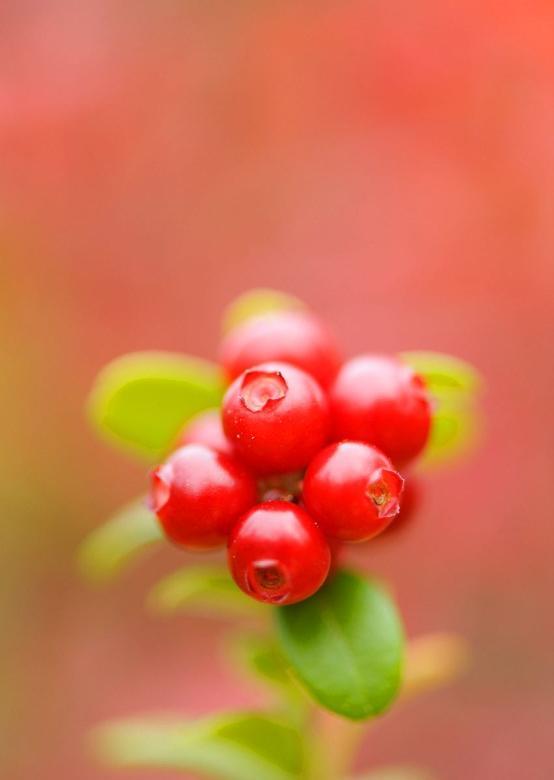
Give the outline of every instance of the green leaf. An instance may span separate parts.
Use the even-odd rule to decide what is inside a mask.
[[[421,460],[421,467],[431,467],[445,463],[449,463],[464,456],[472,450],[479,438],[480,422],[481,417],[477,409],[471,406],[466,407],[455,404],[443,402],[433,413],[430,436]]]
[[[253,672],[264,681],[280,687],[291,685],[292,681],[289,669],[289,665],[276,642],[268,637],[255,634],[242,634],[235,640],[233,648],[238,659]]]
[[[292,296],[275,290],[264,288],[258,288],[246,292],[235,299],[225,310],[223,324],[223,331],[227,332],[254,316],[261,315],[274,311],[287,310],[297,310],[306,308],[303,302]]]
[[[444,399],[461,398],[471,399],[482,387],[482,380],[477,370],[469,363],[456,357],[441,353],[428,351],[401,352],[400,357],[412,367],[414,371],[423,378],[431,395],[438,400]]]
[[[305,758],[302,738],[296,729],[276,718],[261,714],[241,713],[204,719],[195,723],[163,722],[151,719],[125,721],[106,725],[97,732],[95,741],[98,753],[108,765],[126,768],[133,767],[164,768],[197,772],[226,780],[297,780],[302,776]]]
[[[114,578],[126,564],[146,548],[162,539],[162,534],[154,514],[146,507],[145,499],[141,498],[125,506],[107,522],[93,531],[82,544],[78,553],[78,564],[83,576],[92,581],[104,582]]]
[[[354,720],[362,719],[382,713],[391,703],[399,690],[404,646],[403,629],[395,606],[387,591],[375,581],[364,579],[354,573],[341,571],[317,593],[308,600],[276,610],[278,634],[283,652],[293,670],[315,699],[327,709]]]
[[[199,412],[219,405],[224,390],[218,368],[206,361],[176,354],[159,352],[144,352],[125,355],[108,364],[98,376],[89,399],[89,411],[92,420],[101,433],[115,443],[152,460],[157,460],[168,452],[186,421]]]
[[[427,351],[402,353],[401,357],[425,380],[428,390],[434,401],[433,419],[430,437],[421,461],[423,467],[432,467],[453,461],[467,454],[477,442],[481,419],[476,402],[477,396],[482,387],[482,380],[476,369],[465,361],[449,355]]]
[[[160,613],[169,614],[179,611],[189,611],[206,614],[242,615],[254,613],[264,608],[243,593],[235,584],[226,568],[211,566],[191,566],[177,571],[158,582],[148,597],[148,604],[151,609]]]

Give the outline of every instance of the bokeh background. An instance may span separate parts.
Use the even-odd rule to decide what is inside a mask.
[[[435,349],[457,354],[475,363],[485,376],[487,426],[481,448],[472,460],[434,476],[425,499],[425,510],[408,532],[367,550],[367,566],[389,578],[396,592],[411,634],[446,628],[464,634],[473,645],[473,668],[460,683],[395,709],[368,732],[359,764],[414,763],[434,769],[442,780],[545,780],[554,777],[552,742],[552,470],[553,466],[552,367],[554,204],[554,6],[547,0],[404,1],[400,0],[121,1],[4,0],[0,7],[0,320],[1,324],[0,775],[11,780],[98,780],[112,775],[91,763],[82,746],[86,730],[105,718],[158,709],[180,709],[191,715],[263,701],[257,689],[232,675],[217,650],[225,626],[198,618],[155,620],[143,612],[146,585],[181,559],[169,549],[140,564],[109,590],[91,591],[75,574],[74,555],[78,541],[116,506],[142,491],[146,470],[97,441],[84,420],[83,401],[98,368],[127,350],[161,348],[214,357],[222,308],[243,289],[264,284],[299,295],[326,317],[349,355],[362,350]]]

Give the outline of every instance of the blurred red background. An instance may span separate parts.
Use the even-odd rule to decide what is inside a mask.
[[[0,768],[12,780],[108,777],[83,752],[84,735],[91,726],[108,717],[164,708],[195,714],[262,701],[257,691],[231,675],[214,650],[225,627],[200,619],[154,620],[142,611],[146,583],[181,558],[170,550],[137,567],[109,590],[92,592],[76,577],[73,560],[78,541],[116,506],[142,490],[146,471],[96,441],[83,416],[84,398],[99,367],[125,350],[159,348],[214,356],[222,307],[245,288],[262,285],[293,292],[325,316],[350,354],[363,350],[436,349],[460,355],[478,365],[485,377],[487,427],[482,448],[471,461],[435,476],[419,522],[393,542],[367,548],[367,565],[391,580],[411,634],[442,628],[467,635],[474,649],[473,669],[461,683],[394,710],[370,730],[359,767],[389,762],[422,764],[447,780],[541,779],[553,778],[551,649],[554,638],[551,603],[552,333],[554,158],[554,6],[549,2],[386,2],[311,0],[298,4],[266,2],[91,2],[5,0],[0,9],[0,187],[2,472]]]

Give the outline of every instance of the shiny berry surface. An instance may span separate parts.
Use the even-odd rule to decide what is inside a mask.
[[[194,416],[187,424],[183,430],[178,442],[178,446],[182,446],[186,444],[202,444],[211,448],[225,455],[233,456],[233,448],[231,443],[227,438],[224,433],[219,409],[210,409]]]
[[[226,374],[231,381],[253,365],[270,361],[288,362],[307,372],[325,387],[329,385],[337,373],[340,363],[338,351],[333,339],[324,326],[316,317],[307,312],[295,311],[280,311],[254,317],[232,330],[224,339],[220,352],[220,361]]]
[[[246,593],[259,601],[282,605],[290,604],[306,599],[319,589],[328,575],[330,566],[330,551],[325,537],[308,514],[297,505],[281,501],[259,504],[242,517],[231,533],[228,546],[228,558],[232,576],[239,587]]]
[[[156,514],[167,537],[177,544],[192,549],[210,549],[224,544],[232,526],[242,514],[255,504],[257,491],[254,479],[244,467],[231,458],[200,444],[189,444],[176,451],[167,461],[152,472],[150,496],[151,507]]]
[[[243,373],[229,388],[223,401],[222,414],[224,431],[241,460],[260,475],[285,473],[302,469],[327,442],[329,430],[329,412],[327,400],[318,383],[302,370],[285,363],[267,363],[252,368]]]
[[[343,541],[358,542],[367,540],[384,530],[398,514],[403,486],[403,479],[394,469],[389,459],[376,449],[363,443],[346,441],[327,447],[314,458],[305,475],[303,486],[303,501],[308,512],[318,523],[326,535]]]
[[[431,406],[423,381],[406,365],[396,358],[377,355],[362,355],[344,364],[330,390],[330,400],[332,416],[333,436],[334,440],[347,439],[363,441],[376,447],[386,454],[397,465],[402,465],[416,457],[424,448],[429,436],[431,421]]]

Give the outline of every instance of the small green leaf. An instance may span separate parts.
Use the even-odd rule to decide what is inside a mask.
[[[425,380],[428,390],[434,401],[433,417],[430,437],[421,461],[423,467],[432,467],[453,461],[465,455],[475,446],[481,420],[476,402],[478,393],[482,388],[482,380],[476,369],[465,361],[449,355],[427,351],[402,353],[401,357]]]
[[[450,463],[457,459],[462,457],[472,450],[478,440],[480,427],[480,415],[476,407],[450,404],[445,401],[440,404],[433,414],[430,436],[421,460],[421,467],[431,467],[445,463]]]
[[[305,309],[305,305],[298,299],[290,295],[272,289],[258,288],[244,293],[235,299],[225,310],[223,324],[223,331],[227,332],[254,316],[265,314],[272,311]]]
[[[254,634],[244,634],[236,638],[233,647],[234,652],[238,659],[251,671],[264,681],[279,687],[288,686],[294,683],[289,670],[289,666],[278,645],[271,638]]]
[[[423,378],[431,395],[438,400],[464,396],[469,399],[477,393],[482,387],[482,380],[477,370],[469,363],[461,359],[446,354],[428,351],[413,351],[401,353],[400,357],[413,368],[413,370]]]
[[[148,598],[148,606],[156,612],[168,614],[180,611],[190,611],[203,614],[230,615],[252,614],[263,607],[246,596],[235,584],[226,568],[210,566],[191,566],[177,571],[160,581],[151,592]]]
[[[97,732],[95,741],[98,754],[108,765],[125,768],[138,767],[164,768],[197,772],[225,780],[297,780],[302,776],[305,758],[302,738],[296,729],[276,718],[261,714],[241,713],[204,719],[195,723],[165,722],[154,720],[132,720],[107,724]]]
[[[317,593],[308,600],[276,610],[278,633],[283,652],[293,670],[315,699],[328,709],[351,719],[358,720],[379,714],[389,706],[399,690],[403,657],[404,641],[402,626],[395,606],[387,591],[373,580],[366,580],[351,572],[341,571]]]
[[[200,411],[219,405],[223,391],[222,381],[217,367],[200,359],[169,353],[145,352],[125,355],[113,361],[104,368],[97,378],[89,399],[89,410],[91,418],[101,433],[114,442],[151,460],[157,460],[166,454],[174,442],[185,422]]]
[[[114,578],[126,564],[146,548],[162,539],[162,534],[154,514],[146,507],[145,499],[141,498],[125,506],[107,522],[93,531],[81,545],[78,555],[78,563],[83,576],[92,581],[104,582]]]

